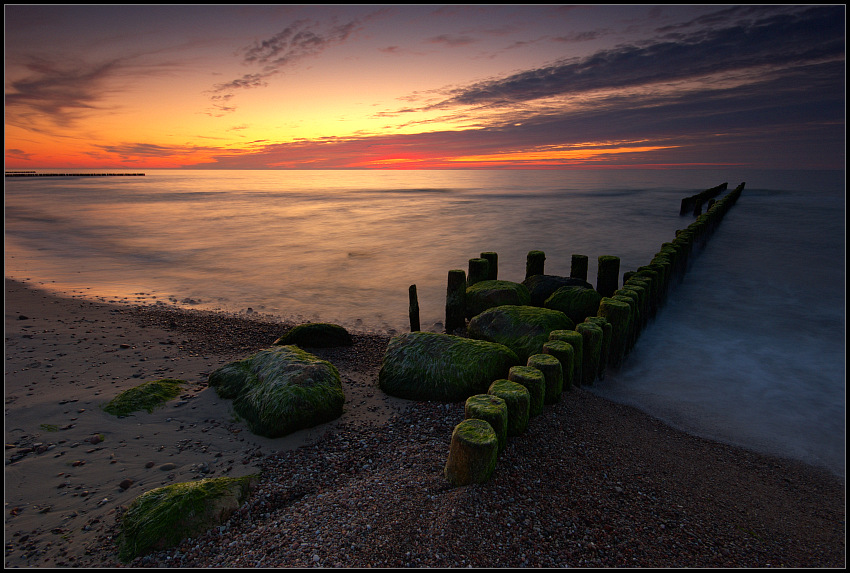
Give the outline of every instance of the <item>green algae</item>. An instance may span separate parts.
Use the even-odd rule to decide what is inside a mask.
[[[529,416],[534,417],[541,414],[543,409],[546,384],[544,374],[536,368],[528,366],[515,366],[509,369],[508,380],[524,386],[528,391],[530,396],[529,409]]]
[[[223,477],[173,484],[148,491],[138,497],[131,503],[121,519],[121,530],[119,538],[119,559],[125,562],[154,550],[164,549],[175,546],[183,539],[196,536],[214,526],[224,522],[246,499],[257,476],[247,476],[238,478]]]
[[[259,352],[245,359],[227,365],[214,371],[209,378],[209,383],[221,398],[232,399],[234,411],[246,422],[253,433],[274,438],[336,419],[342,414],[345,399],[338,370],[331,363],[321,359],[293,345],[273,347]]]
[[[550,405],[558,402],[563,390],[563,373],[561,363],[554,355],[542,353],[529,356],[527,366],[537,369],[543,373],[545,382],[544,395],[544,404]]]
[[[482,280],[468,287],[465,294],[466,306],[466,317],[471,318],[490,308],[506,305],[526,306],[530,304],[531,296],[526,286],[520,283],[501,280]]]
[[[574,354],[572,380],[572,384],[576,386],[580,386],[582,382],[583,372],[584,350],[583,336],[573,329],[564,329],[550,332],[549,341],[561,340],[570,344],[574,350]]]
[[[182,390],[182,385],[188,383],[184,380],[166,378],[147,382],[122,392],[101,408],[106,412],[116,416],[126,416],[134,412],[142,410],[152,413],[154,409],[161,406],[170,400],[178,396]]]
[[[574,328],[574,323],[563,312],[532,306],[505,305],[488,309],[472,318],[467,329],[470,338],[488,341],[504,345],[514,351],[521,360],[525,361],[531,355],[540,353],[542,346],[549,338],[549,333],[554,330]]]
[[[503,345],[482,340],[474,340],[453,335],[425,332],[414,332],[392,337],[384,356],[378,379],[379,388],[387,394],[405,399],[452,402],[464,400],[471,395],[485,392],[492,380],[505,377],[510,367],[521,362],[516,353]]]
[[[550,340],[543,344],[543,353],[551,355],[558,359],[562,367],[563,383],[562,390],[567,391],[571,389],[573,385],[573,378],[575,355],[575,350],[571,344],[563,340]]]

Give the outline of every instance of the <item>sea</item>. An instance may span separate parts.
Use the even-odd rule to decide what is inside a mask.
[[[681,199],[725,182],[730,190],[744,182],[744,192],[703,248],[694,253],[684,280],[671,291],[664,307],[644,331],[622,366],[590,389],[613,401],[632,405],[680,429],[699,436],[820,466],[843,478],[845,474],[846,201],[844,172],[729,169],[496,170],[394,171],[356,170],[145,170],[144,177],[5,177],[5,276],[61,294],[120,304],[153,304],[267,316],[286,321],[336,322],[355,332],[401,333],[409,330],[409,287],[415,284],[422,330],[443,331],[448,270],[463,269],[483,252],[497,252],[499,279],[522,282],[529,250],[545,252],[545,274],[568,276],[573,253],[588,256],[588,281],[595,286],[597,259],[603,255],[619,256],[621,273],[642,266],[694,218],[680,213]],[[40,170],[68,174],[75,170]]]

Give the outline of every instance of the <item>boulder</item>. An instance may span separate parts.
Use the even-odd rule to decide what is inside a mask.
[[[325,323],[307,323],[295,327],[284,335],[277,339],[273,344],[276,345],[297,345],[301,347],[318,348],[344,346],[351,346],[353,343],[353,339],[344,327],[335,324]]]
[[[466,315],[468,319],[492,307],[507,305],[530,305],[530,293],[524,284],[501,280],[484,280],[467,287],[465,296],[466,304]]]
[[[538,274],[527,277],[523,282],[530,292],[532,306],[543,306],[546,300],[558,289],[565,286],[579,286],[591,289],[594,287],[585,280],[580,278]]]
[[[342,413],[345,399],[338,370],[331,363],[321,359],[293,345],[286,345],[262,350],[247,358],[221,367],[210,375],[209,383],[223,399],[233,399],[233,410],[245,420],[253,433],[272,438],[280,437],[301,429],[309,428],[338,418]]]
[[[510,367],[520,363],[516,353],[503,345],[487,341],[470,339],[452,335],[419,331],[402,334],[391,339],[388,345],[379,374],[378,384],[382,391],[393,396],[415,400],[454,402],[465,400],[471,395],[485,393],[493,380],[506,377]]]
[[[579,286],[565,286],[559,288],[545,301],[543,307],[560,311],[567,315],[573,322],[577,324],[584,321],[586,317],[596,315],[602,297],[596,290]]]
[[[489,309],[472,318],[466,331],[471,338],[493,342],[506,346],[515,352],[521,361],[527,361],[529,356],[540,353],[543,345],[549,338],[550,332],[556,330],[572,330],[575,325],[563,312],[532,306],[505,305]]]
[[[122,517],[119,541],[119,558],[125,562],[155,550],[167,549],[176,545],[185,538],[198,536],[209,529],[222,523],[245,501],[256,480],[256,476],[245,476],[240,478],[221,477],[174,484],[147,491],[132,502]]]

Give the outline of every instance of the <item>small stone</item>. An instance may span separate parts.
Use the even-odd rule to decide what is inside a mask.
[[[172,470],[177,468],[177,464],[170,462],[164,464],[159,467],[159,469],[163,471],[167,471]]]
[[[145,466],[146,469],[152,468],[155,464],[153,461],[150,461],[146,463]]]
[[[124,479],[119,483],[119,487],[123,490],[125,490],[129,489],[134,482],[130,479]]]

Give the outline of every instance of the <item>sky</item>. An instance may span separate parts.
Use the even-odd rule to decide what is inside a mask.
[[[500,169],[675,168],[844,169],[845,160],[845,5],[489,5],[5,5],[5,169],[72,168],[335,169]]]

